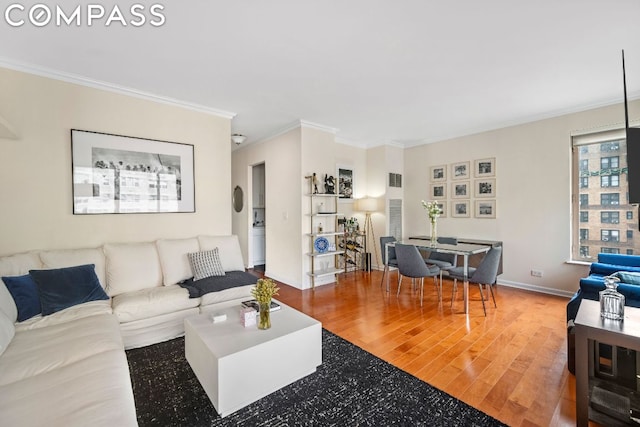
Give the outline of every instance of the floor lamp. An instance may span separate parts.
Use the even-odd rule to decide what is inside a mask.
[[[357,211],[365,211],[365,221],[364,225],[365,239],[365,254],[369,254],[367,249],[369,237],[368,239],[369,232],[373,240],[375,255],[374,261],[377,263],[378,257],[378,253],[375,235],[373,226],[371,218],[371,214],[378,210],[378,201],[376,198],[368,197],[357,200]],[[372,264],[370,261],[366,267],[366,271],[371,271]]]

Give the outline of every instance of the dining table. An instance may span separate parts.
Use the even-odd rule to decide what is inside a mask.
[[[429,238],[412,237],[414,238],[403,239],[399,241],[390,242],[385,245],[385,260],[389,260],[388,253],[389,247],[394,247],[396,243],[407,244],[416,246],[419,250],[442,253],[455,254],[463,258],[463,273],[464,277],[463,286],[463,291],[464,313],[468,314],[469,297],[468,287],[469,267],[469,258],[474,255],[488,252],[492,247],[489,245],[462,243],[452,244],[435,242],[437,243],[432,244]],[[390,292],[389,283],[389,275],[387,275],[386,286],[386,291]],[[388,270],[388,264],[384,266]]]

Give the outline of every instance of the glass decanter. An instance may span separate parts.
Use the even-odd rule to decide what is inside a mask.
[[[614,276],[604,276],[604,282],[606,289],[600,292],[599,294],[601,317],[614,320],[622,320],[624,316],[625,297],[616,290],[620,279]]]

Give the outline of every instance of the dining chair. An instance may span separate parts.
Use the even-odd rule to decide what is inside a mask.
[[[492,287],[496,281],[502,250],[501,246],[491,248],[480,263],[477,268],[469,267],[468,272],[468,282],[478,284],[482,301],[484,313],[486,317],[486,309],[484,301],[483,285],[489,288],[494,305],[497,309],[497,306]],[[454,280],[454,284],[452,294],[451,306],[452,306],[457,288],[457,280],[464,280],[464,274],[463,267],[457,267],[448,271],[448,273]]]
[[[433,277],[435,286],[438,294],[438,300],[442,303],[442,290],[438,283],[437,279],[440,269],[436,266],[430,267],[425,264],[424,260],[417,247],[413,245],[407,245],[396,243],[395,247],[398,266],[400,276],[398,286],[397,295],[399,296],[403,277],[410,277],[415,287],[415,279],[420,278],[420,304],[423,305],[424,287],[424,277]]]
[[[380,287],[384,283],[385,275],[390,274],[389,267],[398,268],[396,253],[395,248],[391,246],[387,249],[386,245],[389,243],[396,242],[396,238],[392,236],[384,236],[380,238],[380,242],[382,261],[384,265],[383,275],[382,277]],[[388,259],[386,258],[388,253]]]
[[[438,252],[432,251],[429,255],[425,262],[429,265],[434,265],[440,267],[440,280],[442,284],[442,275],[443,271],[448,271],[452,269],[457,267],[457,254],[442,253]],[[438,243],[445,244],[458,245],[458,239],[454,237],[438,237],[437,239]]]

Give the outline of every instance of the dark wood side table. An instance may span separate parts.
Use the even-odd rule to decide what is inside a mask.
[[[580,306],[575,322],[576,364],[576,418],[577,426],[588,426],[589,420],[589,379],[594,375],[594,341],[640,351],[640,309],[626,306],[624,320],[618,321],[601,318],[599,301],[583,299]]]

